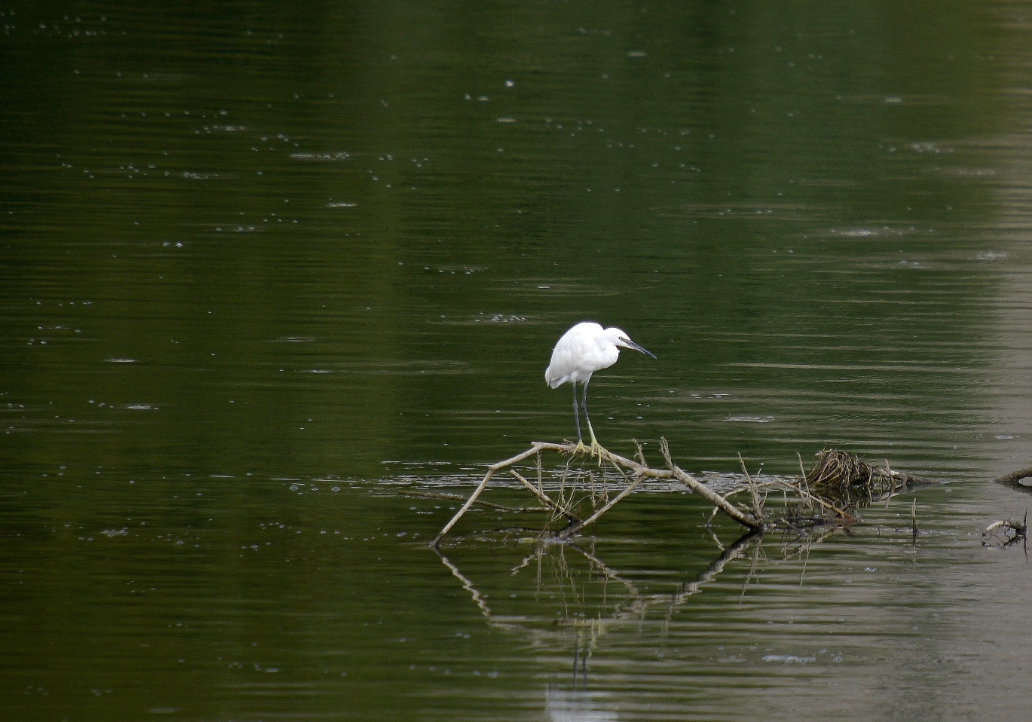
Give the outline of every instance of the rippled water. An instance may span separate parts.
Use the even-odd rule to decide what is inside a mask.
[[[1027,464],[1032,426],[1032,193],[1027,2],[842,5],[539,3],[443,7],[403,3],[195,6],[21,3],[0,8],[0,280],[0,500],[0,672],[4,718],[139,719],[686,719],[967,718],[1022,715],[1027,708],[1029,564],[1020,544],[1006,549],[981,535],[993,520],[1023,517],[1029,496],[990,480]],[[824,535],[747,538],[694,497],[649,485],[569,545],[535,542],[542,518],[471,511],[437,552],[428,545],[491,464],[539,440],[573,436],[569,389],[549,390],[542,377],[552,344],[569,325],[586,317],[621,326],[659,358],[627,355],[591,383],[592,420],[603,444],[628,455],[637,439],[655,464],[663,436],[682,467],[709,477],[751,472],[790,475],[826,444],[944,482],[863,509],[863,523]],[[501,505],[530,502],[506,481],[487,491]]]

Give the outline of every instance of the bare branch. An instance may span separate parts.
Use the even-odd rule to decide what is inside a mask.
[[[566,541],[599,519],[639,487],[645,479],[664,479],[679,483],[714,506],[714,515],[719,511],[753,532],[781,525],[802,530],[815,526],[856,523],[857,519],[851,512],[857,503],[856,499],[842,493],[857,487],[869,490],[872,484],[878,484],[882,493],[893,495],[908,484],[933,481],[893,471],[887,461],[882,468],[871,467],[850,454],[832,449],[823,449],[810,473],[804,471],[799,457],[802,476],[795,482],[786,479],[758,480],[749,473],[743,458],[738,455],[746,483],[723,493],[696,479],[673,461],[667,439],[661,437],[659,447],[666,468],[650,467],[646,462],[641,445],[636,442],[636,459],[628,458],[599,447],[592,455],[600,467],[597,472],[583,466],[572,474],[588,475],[590,489],[595,490],[597,474],[602,474],[601,493],[590,495],[592,512],[583,520],[572,509],[572,503],[566,498],[570,491],[571,461],[590,453],[572,443],[534,442],[524,451],[489,466],[483,478],[431,543],[436,547],[478,499],[497,472],[506,471],[548,509],[570,522],[555,536]],[[765,519],[764,508],[769,488],[782,489],[788,499],[789,494],[807,506],[813,516],[800,516],[797,509],[791,509],[784,519]],[[545,452],[557,453],[566,460],[554,474],[558,482],[557,490],[548,493],[544,486],[545,471],[542,456]],[[624,487],[610,499],[606,473],[618,475]],[[536,475],[536,485],[515,467],[532,458],[530,468]],[[750,494],[751,508],[733,503],[731,498],[746,491]],[[912,510],[913,526],[916,531],[916,507]],[[830,499],[845,499],[840,505]]]

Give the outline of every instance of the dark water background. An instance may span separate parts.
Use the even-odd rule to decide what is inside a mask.
[[[1029,498],[990,479],[1029,463],[1032,419],[1032,4],[1025,2],[571,2],[0,3],[0,673],[4,719],[678,719],[977,718],[1028,715],[1030,566],[1023,549],[984,546],[981,531],[995,519],[1023,517]],[[659,359],[631,354],[592,381],[592,417],[603,444],[627,454],[636,438],[655,462],[663,435],[681,466],[695,472],[737,473],[740,452],[753,470],[789,475],[825,444],[948,482],[865,509],[863,525],[816,540],[770,536],[729,549],[739,532],[692,498],[653,490],[632,497],[574,545],[537,547],[523,536],[468,534],[513,524],[505,515],[470,515],[439,556],[426,546],[457,506],[410,493],[470,493],[487,464],[522,450],[530,440],[572,436],[568,389],[548,390],[542,374],[557,336],[584,317],[623,327]],[[911,539],[913,502],[922,534]]]

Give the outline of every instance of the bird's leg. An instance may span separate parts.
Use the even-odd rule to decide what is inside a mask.
[[[598,443],[593,430],[588,413],[586,400],[588,383],[585,381],[583,389],[581,402],[589,431],[590,439],[591,443],[588,449],[592,456],[598,455],[601,464],[602,451],[604,451],[603,447]]]
[[[588,449],[591,455],[599,457],[599,462],[601,465],[602,454],[605,449],[600,445],[595,436],[589,420],[588,424],[590,437],[590,446]]]
[[[579,421],[579,411],[576,386],[576,382],[572,382],[571,385],[573,389],[573,404],[575,415],[575,419],[578,441],[575,450],[577,452],[583,452],[587,450],[583,443]],[[589,423],[589,430],[590,428],[590,421]]]

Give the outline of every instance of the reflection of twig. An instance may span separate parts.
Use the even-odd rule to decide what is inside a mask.
[[[525,556],[511,571],[511,575],[514,576],[534,560],[540,561],[541,551],[541,544],[539,542],[530,553]]]
[[[753,531],[747,533],[723,550],[704,570],[683,582],[674,593],[643,594],[633,581],[607,564],[594,552],[574,543],[557,544],[538,540],[532,549],[511,571],[514,575],[537,560],[539,568],[534,584],[541,587],[540,565],[547,552],[553,552],[555,577],[562,589],[560,600],[563,610],[558,620],[563,628],[572,628],[579,635],[578,652],[582,666],[592,649],[611,623],[639,618],[651,608],[664,607],[668,617],[707,584],[715,580],[730,562],[741,557],[747,549],[762,539],[762,532]],[[577,575],[565,556],[568,551],[577,552],[589,563],[591,571],[590,580],[599,577],[607,581],[619,582],[626,592],[626,599],[619,603],[606,592],[606,613],[596,616],[582,614],[582,610],[568,607],[571,602],[581,606],[587,600],[584,591],[577,589]],[[493,625],[525,629],[533,635],[550,635],[554,625],[549,623],[542,629],[533,625],[539,619],[525,614],[509,616],[496,614],[488,605],[485,597],[468,578],[438,549],[434,549],[439,558],[469,594],[486,619]],[[642,570],[635,570],[635,576],[640,576]]]
[[[795,531],[797,535],[793,538],[784,537],[783,557],[788,558],[795,554],[808,555],[811,547],[822,542],[834,534],[841,532],[848,533],[849,527],[846,523],[836,525],[825,523],[816,523],[805,529],[805,536],[803,527],[796,525],[787,525],[785,529],[786,535],[791,531]]]
[[[639,592],[635,584],[631,581],[620,576],[618,572],[614,570],[595,554],[576,544],[568,544],[583,555],[597,572],[611,580],[620,582],[627,590],[629,594],[637,596]]]
[[[750,568],[744,579],[741,592],[739,598],[739,605],[743,601],[750,581],[755,575],[760,557],[762,546],[756,543],[754,553],[751,561]]]
[[[453,564],[448,559],[440,550],[435,547],[434,550],[445,565],[471,595],[474,601],[481,610],[484,616],[490,619],[492,614],[490,609],[483,597],[470,580],[462,574],[460,570]]]
[[[704,570],[693,581],[682,584],[681,590],[674,598],[674,604],[683,603],[687,598],[699,592],[704,583],[712,581],[721,573],[728,563],[740,557],[751,546],[759,541],[762,537],[762,532],[756,531],[749,531],[739,538],[729,546]]]
[[[912,540],[915,544],[919,533],[916,511],[917,499],[913,499],[911,512],[912,528]]]

